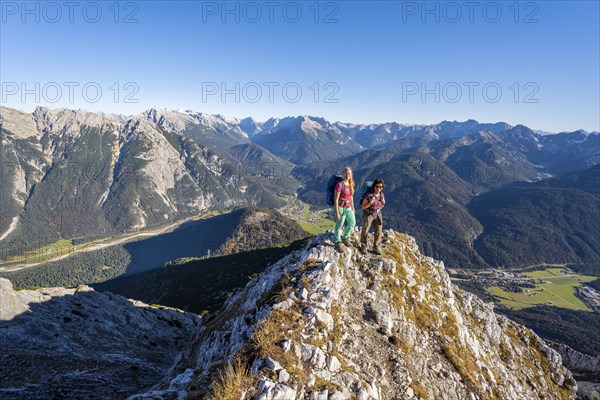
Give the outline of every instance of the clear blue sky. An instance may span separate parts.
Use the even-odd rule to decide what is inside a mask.
[[[579,129],[600,130],[600,1],[482,1],[470,2],[374,1],[258,1],[254,2],[158,1],[110,1],[87,2],[35,2],[1,1],[0,72],[3,105],[32,112],[36,105],[133,114],[154,106],[176,109],[181,108],[238,117],[252,116],[260,120],[291,115],[313,115],[346,122],[369,123],[392,121],[411,123],[431,123],[472,118],[484,122],[502,121],[554,132]]]

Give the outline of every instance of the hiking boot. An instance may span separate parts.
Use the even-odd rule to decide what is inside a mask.
[[[343,252],[345,249],[345,247],[343,243],[341,242],[336,242],[335,245],[335,249],[339,252]]]
[[[352,245],[349,239],[347,238],[343,239],[342,238],[342,243],[346,246],[351,247]]]
[[[379,247],[373,247],[373,248],[372,252],[377,255],[382,255],[381,251]]]
[[[359,250],[361,254],[366,255],[367,255],[367,249],[365,245],[363,244],[362,243],[359,247]]]

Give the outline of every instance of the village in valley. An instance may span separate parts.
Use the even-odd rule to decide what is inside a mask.
[[[519,270],[472,270],[450,269],[450,273],[454,282],[460,285],[466,283],[470,286],[478,287],[493,297],[495,301],[508,308],[517,310],[540,305],[553,306],[576,310],[600,312],[600,291],[588,284],[597,279],[596,277],[579,274],[564,265],[542,265]]]

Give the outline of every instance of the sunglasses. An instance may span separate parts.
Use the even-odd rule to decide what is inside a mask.
[[[383,185],[376,185],[375,187],[379,188],[383,188]]]

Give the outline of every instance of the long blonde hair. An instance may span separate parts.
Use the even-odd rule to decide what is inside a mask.
[[[349,175],[349,185],[351,193],[354,194],[355,188],[353,177],[353,173],[351,167],[347,166],[344,168],[344,172],[347,171],[348,171]]]

